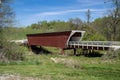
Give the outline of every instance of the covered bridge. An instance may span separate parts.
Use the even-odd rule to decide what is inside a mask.
[[[60,48],[62,52],[61,53],[63,54],[65,49],[74,49],[74,55],[76,52],[76,48],[79,48],[89,50],[109,50],[111,48],[115,50],[120,49],[120,42],[114,41],[82,41],[83,36],[85,32],[86,31],[75,30],[71,30],[73,31],[56,32],[47,33],[31,34],[27,34],[28,41],[28,45],[29,47],[38,46],[47,46]]]
[[[62,51],[63,54],[64,52],[63,53],[64,50],[69,48],[68,45],[71,41],[78,42],[81,40],[82,40],[83,34],[84,36],[85,31],[76,30],[72,30],[72,31],[56,32],[46,33],[32,34],[27,34],[28,44],[29,47],[34,46],[47,46],[60,48]],[[75,49],[74,47],[73,49]]]

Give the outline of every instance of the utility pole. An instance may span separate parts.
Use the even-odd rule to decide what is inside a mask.
[[[89,8],[88,11],[86,12],[87,20],[88,25],[90,22],[91,14]]]
[[[3,2],[0,0],[0,4]]]

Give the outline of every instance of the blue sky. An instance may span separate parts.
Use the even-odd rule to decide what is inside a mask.
[[[14,0],[13,9],[16,15],[16,22],[17,26],[27,26],[33,23],[37,23],[39,21],[48,20],[46,21],[57,20],[62,20],[66,21],[70,19],[71,18],[77,18],[77,17],[84,21],[86,21],[87,17],[86,19],[86,14],[85,14],[88,9],[90,9],[91,13],[91,21],[92,21],[97,18],[105,16],[107,14],[107,10],[111,8],[111,4],[109,3],[104,3],[105,1],[109,1],[107,0]]]

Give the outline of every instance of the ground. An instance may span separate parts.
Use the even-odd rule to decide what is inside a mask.
[[[26,55],[26,59],[24,61],[5,63],[0,63],[0,76],[0,80],[11,80],[9,79],[1,79],[3,76],[7,75],[8,77],[12,75],[13,77],[11,77],[16,79],[10,79],[13,80],[25,80],[29,79],[34,80],[119,80],[120,78],[120,60],[114,59],[105,59],[101,57],[93,57],[75,56],[69,56],[53,55],[49,54],[47,55],[41,54],[43,55],[30,54],[32,55]],[[14,77],[15,75],[17,77]],[[18,79],[19,78],[21,79]]]

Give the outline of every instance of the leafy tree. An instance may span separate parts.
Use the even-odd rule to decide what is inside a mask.
[[[112,32],[111,34],[110,30],[107,30],[111,28],[108,28],[106,22],[107,24],[107,20],[106,19],[110,20],[109,19],[108,17],[104,17],[102,18],[97,18],[93,23],[94,28],[105,37],[106,37],[107,40],[111,40],[110,34],[111,36]]]
[[[65,31],[69,30],[69,24],[67,22],[63,21],[57,21],[55,25],[54,24],[55,28],[55,31]]]
[[[58,21],[54,21],[46,22],[48,21],[43,21],[36,23],[30,25],[32,26],[29,26],[30,28],[35,29],[39,29],[43,32],[56,31],[62,31],[71,30],[69,26],[69,23],[64,21],[56,20]]]
[[[48,22],[47,21],[43,21],[39,24],[41,24],[41,28],[43,32],[47,32],[48,30]]]
[[[34,29],[39,29],[39,28],[38,24],[34,23],[35,24],[31,24],[31,28]]]
[[[86,31],[85,36],[84,34],[83,40],[90,41],[105,41],[107,39],[93,27],[89,26],[86,27],[85,25],[83,28],[82,26],[82,30]]]

